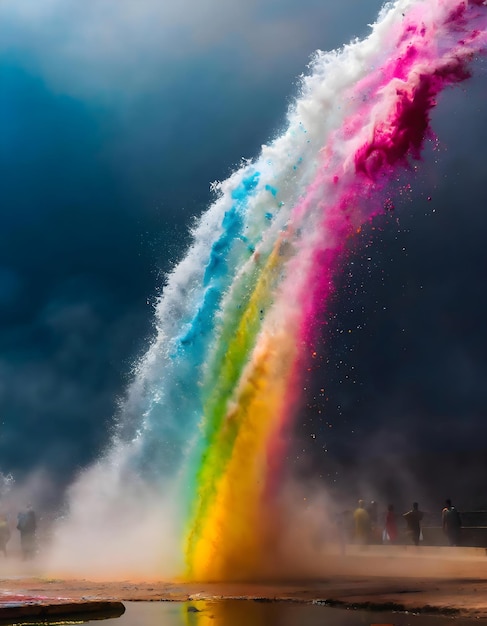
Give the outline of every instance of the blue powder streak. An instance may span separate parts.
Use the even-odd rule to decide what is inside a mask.
[[[243,245],[247,240],[243,233],[245,215],[249,200],[255,194],[260,176],[260,172],[255,172],[242,180],[232,194],[232,204],[225,213],[222,223],[222,232],[212,245],[203,278],[203,290],[198,302],[194,304],[192,318],[180,321],[184,333],[170,341],[169,358],[163,373],[165,394],[153,399],[145,414],[144,429],[151,431],[151,437],[143,437],[143,449],[138,458],[139,467],[156,481],[159,476],[166,477],[180,465],[181,456],[186,453],[188,446],[188,432],[194,432],[194,428],[201,418],[202,408],[198,385],[200,370],[207,357],[209,342],[212,338],[215,327],[215,319],[224,294],[232,283],[236,272],[253,251],[252,244]]]

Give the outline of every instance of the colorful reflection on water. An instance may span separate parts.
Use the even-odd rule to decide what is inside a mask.
[[[157,601],[153,602],[125,602],[126,613],[116,621],[116,626],[471,626],[479,624],[479,620],[445,616],[421,615],[410,613],[392,613],[328,607],[321,603],[306,603],[290,601],[245,600],[246,599],[224,600],[199,600],[184,602]]]

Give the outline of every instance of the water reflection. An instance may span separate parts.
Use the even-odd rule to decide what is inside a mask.
[[[111,626],[167,626],[471,626],[479,620],[448,617],[338,609],[316,604],[307,604],[295,602],[282,602],[247,600],[199,600],[184,603],[172,602],[125,602],[126,610],[125,614],[114,622],[110,622]]]

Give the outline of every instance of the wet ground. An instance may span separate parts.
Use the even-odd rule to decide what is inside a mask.
[[[206,601],[180,602],[131,602],[125,603],[126,610],[123,616],[109,623],[113,626],[390,626],[473,626],[478,620],[447,616],[429,616],[406,613],[382,612],[331,608],[315,603],[306,604],[293,602],[269,602],[246,600],[228,600]]]

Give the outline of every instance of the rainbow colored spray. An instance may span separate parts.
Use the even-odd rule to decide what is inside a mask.
[[[140,463],[180,479],[188,512],[185,546],[188,579],[221,580],[259,577],[272,557],[272,547],[279,536],[279,513],[276,506],[286,449],[286,429],[293,419],[300,396],[301,376],[317,331],[316,321],[328,307],[335,272],[349,240],[362,224],[383,210],[389,184],[420,155],[425,139],[431,135],[429,115],[442,89],[468,78],[470,63],[487,45],[487,6],[485,0],[399,0],[384,7],[369,36],[332,53],[316,53],[309,75],[303,79],[299,97],[289,112],[287,132],[263,148],[259,158],[244,165],[216,188],[219,196],[194,230],[194,242],[187,256],[171,276],[158,307],[159,336],[142,365],[138,385],[152,389],[141,408],[144,418],[134,458]]]

